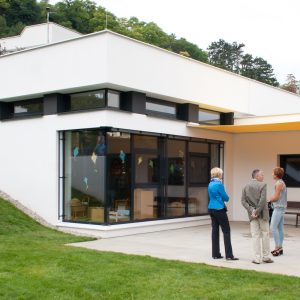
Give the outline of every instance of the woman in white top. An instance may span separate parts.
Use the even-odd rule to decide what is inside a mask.
[[[273,212],[271,222],[271,229],[273,233],[275,244],[275,249],[271,252],[274,256],[278,256],[283,254],[283,250],[282,246],[284,237],[284,215],[287,204],[287,193],[286,186],[282,178],[284,174],[284,169],[279,167],[278,167],[273,170],[272,176],[275,181],[275,191],[272,197],[267,201],[272,204]]]

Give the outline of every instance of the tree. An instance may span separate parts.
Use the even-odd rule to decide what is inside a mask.
[[[8,28],[6,23],[6,19],[4,17],[0,15],[0,38],[7,36],[7,33],[9,29]]]
[[[93,32],[93,28],[90,27],[90,20],[93,19],[95,13],[97,8],[95,2],[88,0],[65,0],[54,4],[52,14],[50,14],[51,20],[59,24],[70,28],[78,31],[85,34]]]
[[[25,26],[28,25],[36,24],[41,22],[41,12],[40,7],[36,0],[0,0],[0,37],[3,37],[20,34],[20,33]]]
[[[194,44],[189,42],[185,39],[184,38],[176,39],[175,35],[170,35],[169,37],[171,41],[170,48],[171,51],[175,52],[180,54],[185,53],[184,55],[203,62],[208,62],[208,57],[207,53]]]
[[[253,56],[249,54],[245,54],[242,59],[241,61],[240,74],[246,77],[253,78],[254,80],[255,76],[255,72],[253,64]]]
[[[113,31],[121,33],[119,23],[116,16],[109,12],[104,8],[99,6],[94,12],[92,17],[89,22],[89,24],[91,32],[100,31],[105,29],[106,28]]]
[[[235,42],[231,44],[221,39],[219,41],[211,43],[211,44],[208,48],[208,60],[210,64],[239,74],[240,64],[242,57],[243,50],[242,48],[246,45]]]
[[[0,0],[0,14],[1,16],[4,15],[5,11],[9,8],[9,5],[8,0]]]
[[[22,23],[28,25],[37,24],[40,20],[40,18],[41,12],[36,0],[9,0],[8,2],[7,0],[8,6],[4,12],[4,16],[6,20],[7,25],[9,26],[13,26],[18,23]]]
[[[253,79],[257,80],[264,83],[274,86],[278,86],[279,84],[274,76],[272,67],[267,61],[262,58],[258,57],[253,58],[251,54],[245,54],[242,59],[241,64],[240,75]]]
[[[272,67],[267,61],[260,57],[256,57],[253,61],[253,66],[254,70],[255,78],[252,78],[261,82],[274,86],[279,86],[279,84],[273,73],[273,69]]]
[[[236,41],[231,44],[221,39],[220,40],[211,44],[208,48],[208,55],[209,63],[216,66],[236,73],[246,77],[251,78],[270,85],[278,86],[277,80],[274,76],[272,67],[267,61],[260,57],[253,58],[253,56],[249,54],[243,55],[243,48],[246,44],[238,44]]]
[[[296,80],[296,77],[292,74],[288,74],[287,76],[286,83],[280,86],[283,89],[290,92],[299,94],[300,93],[299,88],[300,82]]]

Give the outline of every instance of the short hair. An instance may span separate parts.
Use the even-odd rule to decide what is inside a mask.
[[[284,175],[284,169],[280,167],[277,167],[273,169],[273,173],[277,178],[282,179],[282,178]]]
[[[221,168],[215,167],[213,169],[212,167],[210,174],[211,172],[211,178],[220,178],[223,174],[223,170]]]
[[[259,173],[262,171],[259,169],[254,169],[252,172],[252,178],[255,179],[255,178],[258,174]]]

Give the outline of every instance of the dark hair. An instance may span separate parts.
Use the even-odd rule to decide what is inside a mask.
[[[277,167],[273,169],[273,173],[277,178],[282,179],[282,178],[284,175],[284,169],[280,167]]]
[[[252,172],[252,178],[255,179],[256,175],[262,170],[259,169],[254,169]]]

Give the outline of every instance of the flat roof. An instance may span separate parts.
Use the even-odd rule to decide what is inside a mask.
[[[94,33],[6,55],[0,56],[0,68],[7,70],[0,75],[0,81],[4,83],[0,93],[0,100],[6,102],[29,99],[51,93],[70,93],[107,87],[117,89],[121,91],[135,91],[144,93],[148,96],[178,103],[191,103],[196,104],[203,108],[226,112],[237,112],[249,115],[272,115],[280,113],[286,113],[300,112],[300,97],[291,93],[210,65],[128,37],[110,31],[105,29],[104,31]]]

